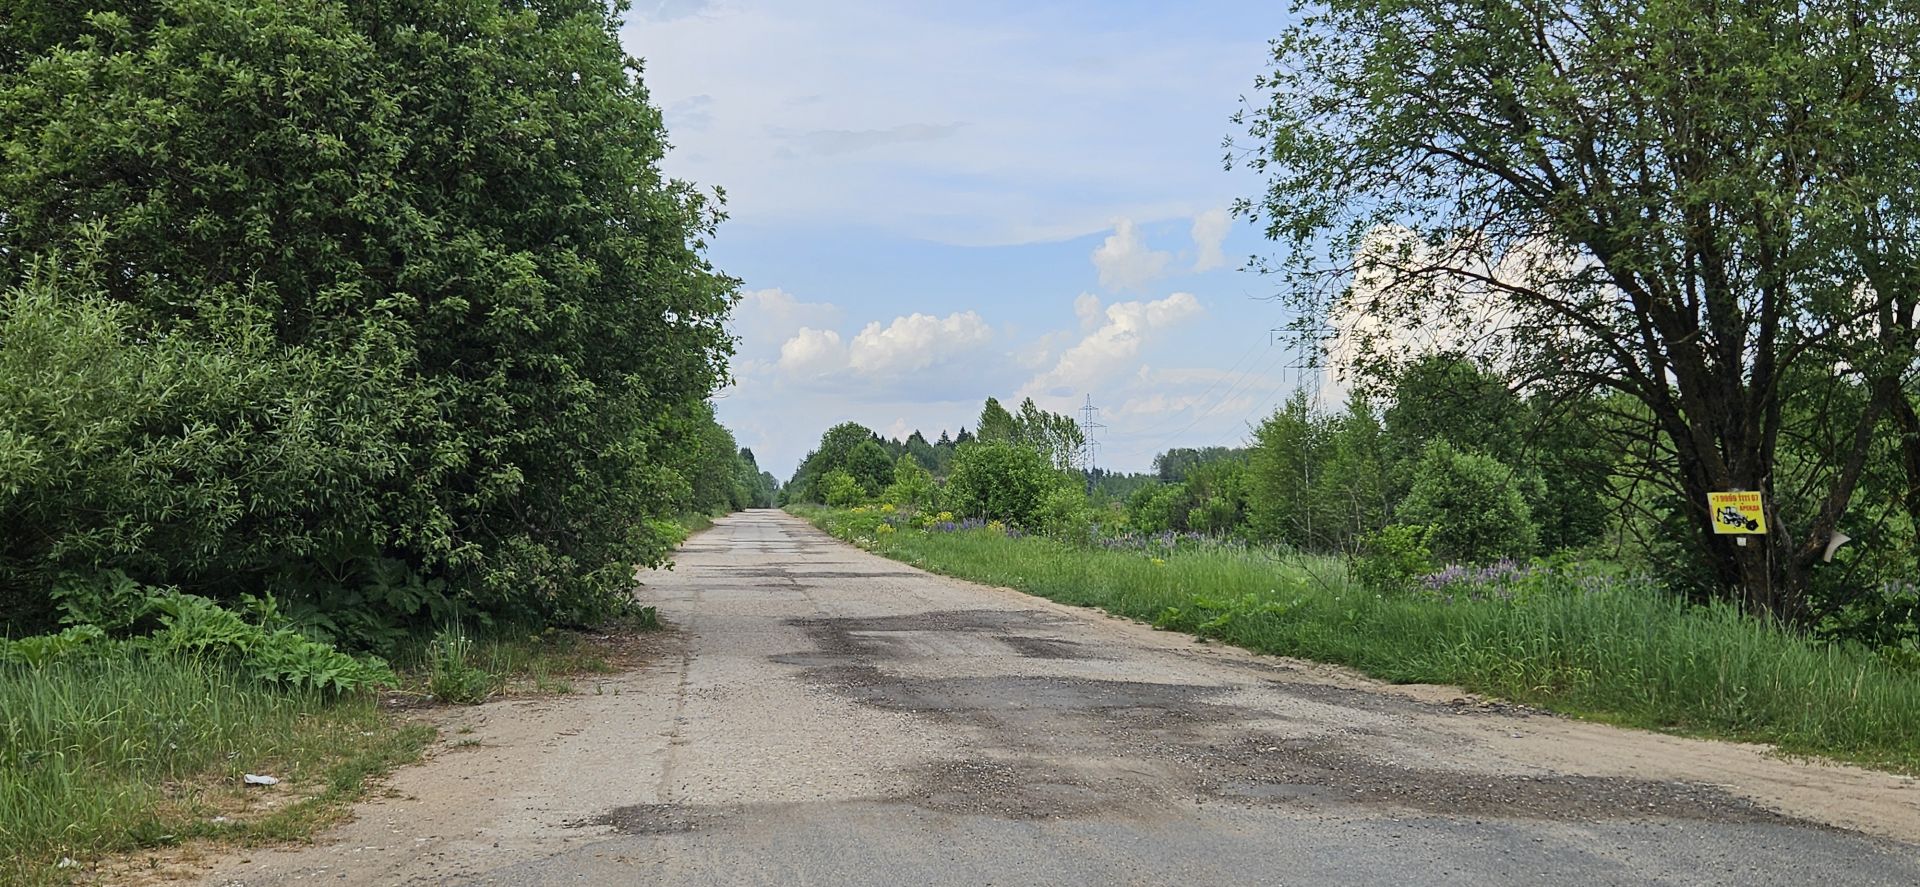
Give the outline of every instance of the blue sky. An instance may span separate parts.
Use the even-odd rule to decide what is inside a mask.
[[[670,127],[669,174],[726,190],[729,216],[710,252],[718,267],[744,280],[733,384],[716,400],[720,418],[782,480],[830,424],[852,419],[891,436],[971,427],[985,396],[1071,410],[1091,395],[1105,423],[1099,461],[1104,467],[1143,471],[1165,447],[1238,443],[1297,383],[1293,354],[1268,333],[1286,320],[1271,296],[1278,282],[1240,270],[1250,255],[1273,249],[1224,209],[1260,187],[1251,173],[1222,170],[1222,141],[1286,17],[1277,4],[1210,2],[919,3],[636,0],[623,35]]]

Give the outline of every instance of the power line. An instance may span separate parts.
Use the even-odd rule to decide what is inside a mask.
[[[1142,429],[1127,436],[1134,437],[1145,437],[1162,433],[1180,421],[1178,417],[1203,403],[1227,378],[1234,378],[1236,386],[1245,375],[1245,371],[1236,373],[1246,361],[1260,350],[1261,344],[1257,342],[1251,346],[1231,365],[1223,372],[1216,376],[1206,389],[1198,396],[1185,405],[1168,413],[1151,427]],[[1246,370],[1250,372],[1253,366],[1249,365]]]
[[[1263,365],[1257,359],[1228,389],[1216,402],[1195,414],[1185,426],[1151,439],[1148,443],[1148,449],[1157,449],[1162,444],[1185,433],[1232,401],[1247,383],[1275,368],[1281,359],[1286,356],[1284,352],[1273,352]]]

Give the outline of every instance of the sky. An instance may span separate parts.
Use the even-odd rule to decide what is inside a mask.
[[[1223,169],[1223,141],[1286,19],[1283,4],[1244,2],[978,2],[719,0],[635,0],[621,37],[666,119],[672,149],[663,164],[670,176],[724,189],[728,216],[708,252],[717,268],[743,281],[731,382],[715,399],[718,417],[778,478],[786,479],[828,426],[851,419],[890,437],[970,429],[989,395],[1013,406],[1026,397],[1055,412],[1098,406],[1100,467],[1141,472],[1167,447],[1236,445],[1299,384],[1298,354],[1272,330],[1286,323],[1275,280],[1243,270],[1249,258],[1277,250],[1227,206],[1261,189],[1252,172]]]

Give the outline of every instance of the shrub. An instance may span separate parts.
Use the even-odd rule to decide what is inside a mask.
[[[900,507],[916,509],[932,505],[935,491],[934,477],[910,455],[903,455],[894,463],[892,484],[885,489],[884,499],[889,503]]]
[[[1048,491],[1042,496],[1034,512],[1035,530],[1058,539],[1085,542],[1091,537],[1093,515],[1086,496],[1080,486],[1063,484]]]
[[[863,503],[867,499],[865,489],[853,476],[844,470],[834,469],[821,478],[821,485],[827,505],[840,508],[849,507]]]
[[[977,441],[957,449],[943,496],[943,504],[964,516],[1001,520],[1026,529],[1036,528],[1036,517],[1043,498],[1064,482],[1061,474],[1054,469],[1047,456],[1033,448],[1015,443]]]
[[[1144,533],[1159,533],[1178,529],[1186,525],[1187,490],[1180,484],[1149,484],[1138,489],[1129,497],[1127,505],[1129,524],[1134,531]]]
[[[442,594],[481,609],[575,620],[606,612],[627,594],[635,563],[658,564],[670,550],[649,519],[674,514],[691,495],[687,455],[703,452],[700,412],[732,348],[724,324],[736,286],[701,255],[719,216],[706,192],[662,175],[666,133],[619,39],[613,5],[283,3],[278,0],[158,0],[9,31],[0,53],[0,216],[0,589],[0,617],[17,630],[47,628],[49,591],[62,573],[114,570],[230,603],[244,594],[299,592],[320,603],[368,584],[372,565],[389,557],[447,584]]]
[[[1524,557],[1534,552],[1538,535],[1513,469],[1489,455],[1457,451],[1442,439],[1429,443],[1415,471],[1412,488],[1396,514],[1399,523],[1430,526],[1433,530],[1428,540],[1434,555],[1449,562],[1484,563],[1503,557]]]
[[[1391,593],[1408,589],[1416,578],[1432,573],[1435,567],[1428,541],[1434,532],[1430,526],[1390,525],[1362,538],[1360,553],[1350,563],[1350,576],[1359,586],[1376,593]]]

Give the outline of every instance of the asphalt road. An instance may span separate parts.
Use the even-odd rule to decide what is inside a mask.
[[[734,515],[688,543],[673,571],[648,575],[642,594],[678,627],[662,636],[654,665],[556,699],[497,703],[448,714],[441,746],[427,763],[395,775],[392,791],[316,846],[244,852],[216,860],[207,884],[831,884],[835,885],[1214,884],[1920,884],[1920,787],[1902,777],[1779,759],[1758,748],[1626,731],[1478,700],[1444,687],[1385,687],[1338,669],[1229,650],[1007,591],[938,578],[841,544],[778,511]]]

